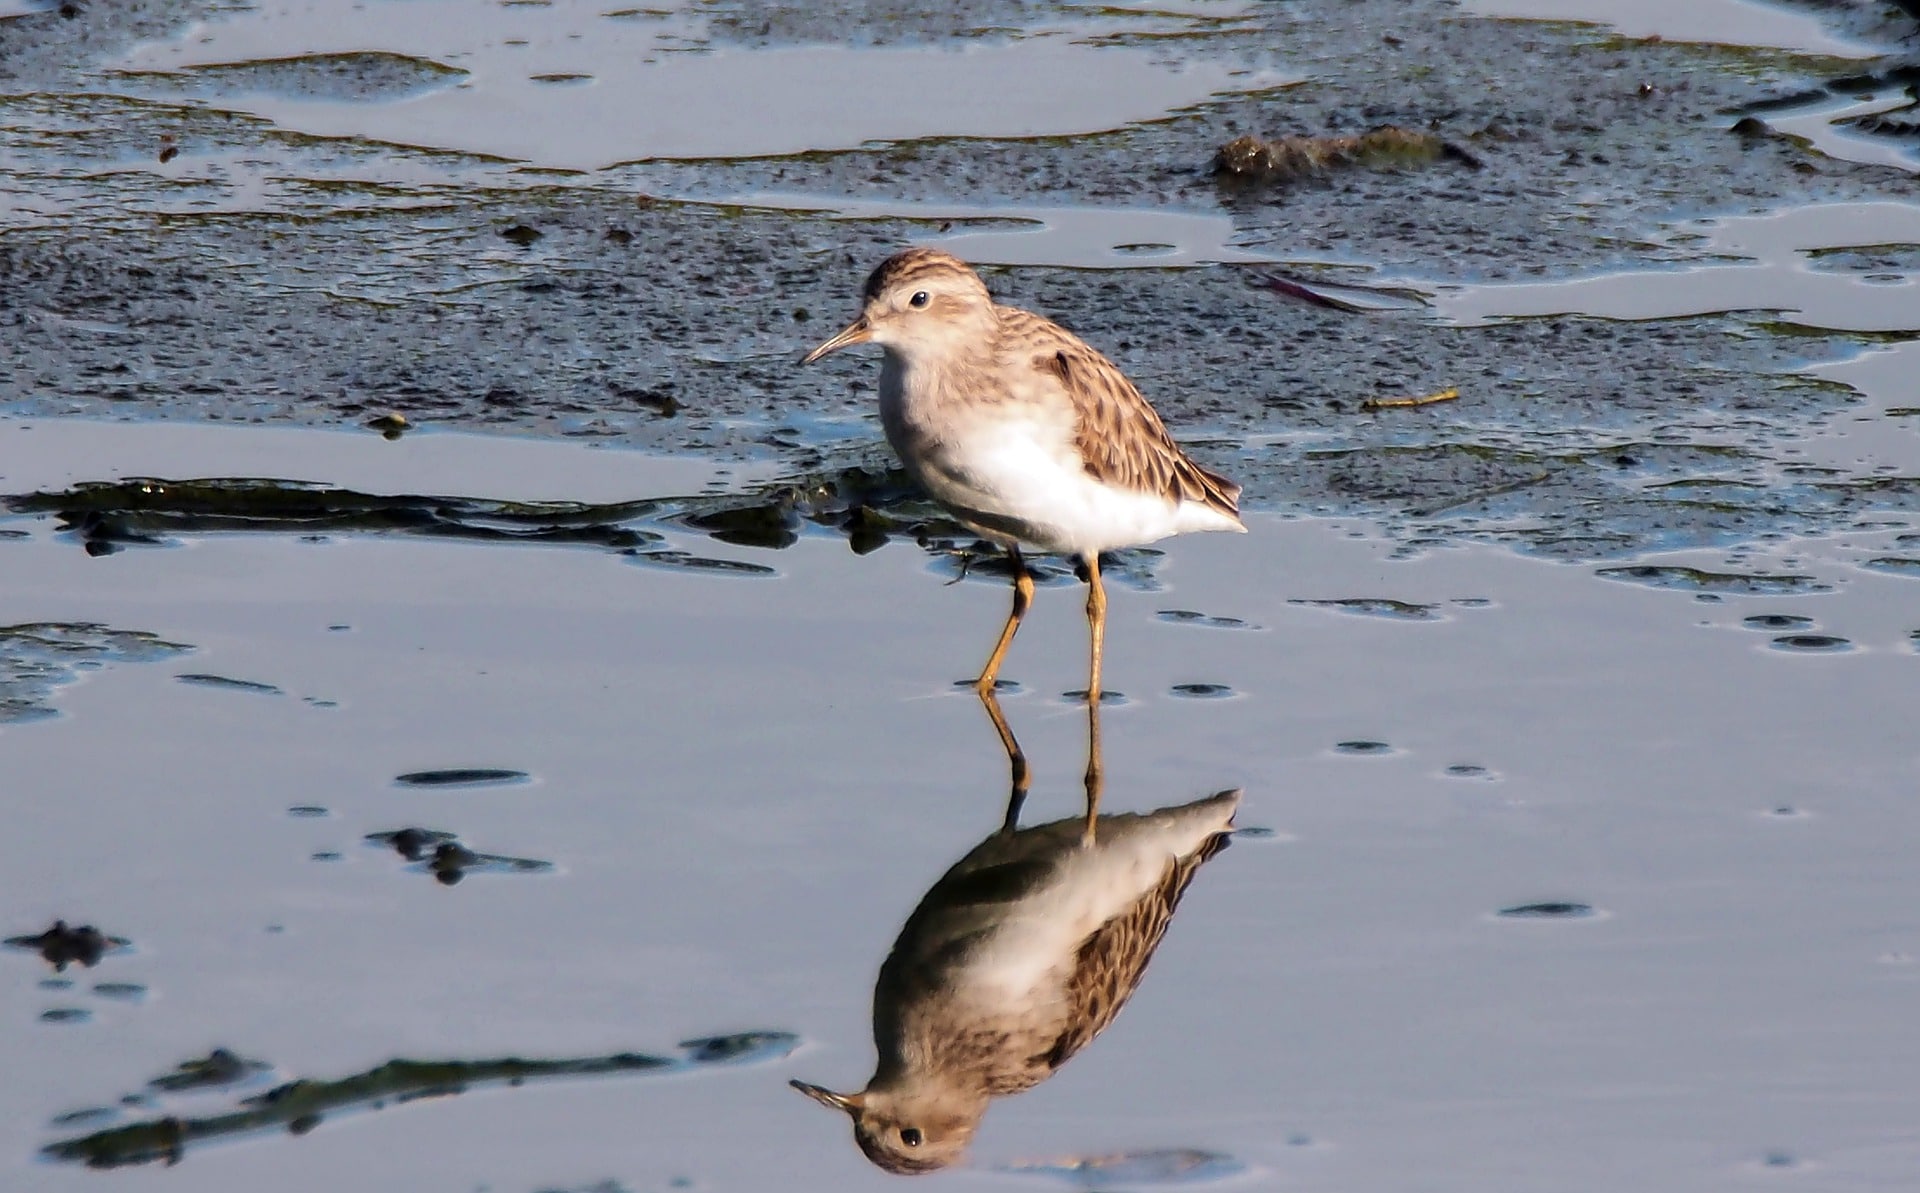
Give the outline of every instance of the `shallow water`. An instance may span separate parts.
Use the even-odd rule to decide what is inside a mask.
[[[1009,761],[965,684],[1005,611],[1004,582],[941,522],[881,466],[865,359],[796,375],[791,358],[848,313],[863,270],[904,240],[936,242],[986,265],[996,293],[1067,319],[1138,377],[1196,453],[1250,484],[1250,536],[1183,539],[1114,562],[1103,808],[1128,813],[1243,789],[1236,843],[1198,874],[1139,993],[1112,1028],[1039,1089],[995,1104],[957,1186],[1684,1190],[1797,1178],[1826,1187],[1906,1187],[1913,1170],[1914,873],[1903,846],[1917,765],[1900,717],[1920,659],[1920,457],[1910,22],[1889,4],[1539,0],[887,5],[455,3],[125,7],[0,2],[1,401],[12,411],[171,414],[179,423],[0,420],[0,936],[37,942],[0,951],[0,1188],[595,1190],[883,1187],[837,1117],[786,1089],[789,1077],[855,1089],[872,1067],[869,993],[900,923],[948,866],[1002,823]],[[1072,576],[1050,564],[1001,699],[1035,772],[1026,823],[1082,810],[1084,629]],[[1434,130],[1480,160],[1239,189],[1209,176],[1212,149],[1238,133],[1351,133],[1383,120]],[[1262,284],[1276,266],[1368,308],[1336,315]],[[357,424],[392,409],[425,432],[208,427],[205,421]],[[1361,398],[1455,386],[1458,402],[1359,414]]]
[[[1815,14],[1759,0],[1693,0],[1679,5],[1662,0],[1465,0],[1464,10],[1482,16],[1593,23],[1626,38],[1659,38],[1671,41],[1752,47],[1773,47],[1840,58],[1870,58],[1880,53],[1877,46],[1835,35]]]
[[[165,1093],[74,1126],[52,1120],[112,1101],[217,1046],[273,1066],[241,1094],[295,1077],[342,1078],[397,1058],[673,1056],[679,1040],[743,1031],[795,1032],[799,1050],[701,1071],[559,1079],[365,1112],[182,1152],[194,1188],[487,1187],[878,1187],[840,1120],[784,1088],[788,1077],[855,1087],[872,1061],[866,1018],[874,970],[908,910],[947,865],[1000,823],[1007,763],[973,696],[952,686],[977,666],[1004,606],[993,580],[943,587],[937,562],[906,541],[861,557],[820,531],[779,552],[726,545],[658,520],[634,525],[691,554],[764,564],[773,576],[638,567],[616,550],[445,541],[374,533],[190,533],[93,557],[49,516],[0,521],[6,624],[83,621],[193,647],[184,656],[107,660],[50,690],[55,718],[0,727],[15,803],[0,855],[11,934],[84,921],[132,942],[88,969],[0,951],[0,1059],[17,1078],[0,1095],[0,1170],[8,1187],[165,1186],[177,1179],[155,1164],[102,1177],[32,1157],[39,1147],[153,1114],[207,1115],[238,1095]],[[1910,1172],[1914,875],[1899,844],[1916,764],[1890,715],[1920,667],[1910,578],[1873,562],[1911,552],[1912,519],[1736,552],[1652,555],[1617,579],[1480,546],[1408,552],[1362,522],[1253,516],[1250,535],[1174,540],[1143,586],[1114,588],[1108,676],[1127,701],[1105,711],[1107,810],[1142,810],[1240,786],[1248,836],[1199,875],[1138,996],[1113,1028],[1041,1088],[993,1107],[958,1185],[1002,1185],[997,1167],[1191,1148],[1220,1161],[1137,1160],[1134,1172],[1249,1173],[1254,1185],[1696,1189],[1783,1167],[1863,1186]],[[31,487],[207,467],[402,492],[396,450],[429,460],[436,492],[528,499],[561,488],[620,501],[675,496],[705,484],[684,462],[558,444],[40,421],[0,427],[9,444],[36,435]],[[1047,587],[1013,651],[1005,711],[1035,767],[1029,820],[1075,814],[1083,755],[1083,625],[1073,589]],[[477,853],[551,863],[549,871],[476,868],[451,888],[368,835],[412,826],[449,833]],[[400,776],[455,767],[525,771],[527,782],[408,786]],[[1844,637],[1842,652],[1779,649],[1795,633]],[[224,676],[274,690],[182,683],[185,674]],[[1182,696],[1191,683],[1230,688],[1225,700]],[[1501,912],[1584,903],[1591,915]]]
[[[976,38],[948,48],[917,45],[859,48],[830,43],[779,48],[718,47],[700,6],[616,9],[575,0],[479,7],[466,0],[410,0],[404,4],[353,8],[288,4],[259,7],[190,29],[176,42],[140,46],[117,66],[136,91],[152,95],[212,89],[224,106],[264,118],[287,131],[513,159],[541,169],[585,171],[654,158],[735,158],[854,148],[868,142],[951,136],[1007,138],[1083,134],[1161,117],[1224,93],[1276,86],[1287,79],[1243,64],[1192,59],[1173,63],[1149,48],[1096,46],[1091,39],[1183,29],[1178,15],[1117,9],[1040,21],[1011,42]],[[393,76],[379,92],[366,86],[367,74]]]

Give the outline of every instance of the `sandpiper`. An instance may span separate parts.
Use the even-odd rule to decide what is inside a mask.
[[[1071,332],[1036,314],[995,303],[974,269],[949,253],[916,247],[887,258],[866,280],[860,317],[802,358],[807,364],[845,346],[870,342],[884,348],[879,407],[886,436],[908,472],[966,527],[1008,551],[1014,578],[1013,606],[975,687],[989,692],[1035,588],[1021,556],[1022,546],[1077,557],[1089,583],[1087,610],[1091,642],[1087,700],[1099,701],[1106,601],[1099,572],[1099,554],[1189,531],[1245,531],[1238,515],[1238,484],[1198,466],[1180,449],[1148,402],[1116,366]]]
[[[877,1069],[863,1090],[847,1095],[795,1080],[792,1084],[811,1098],[850,1114],[857,1143],[874,1164],[897,1173],[926,1173],[960,1161],[992,1097],[1022,1092],[1043,1081],[1110,1024],[1136,989],[1188,885],[1201,865],[1227,846],[1241,792],[1228,790],[1200,800],[1147,813],[1099,816],[1096,838],[1079,817],[1019,830],[1010,822],[963,857],[929,890],[904,925],[878,976],[872,1003]]]

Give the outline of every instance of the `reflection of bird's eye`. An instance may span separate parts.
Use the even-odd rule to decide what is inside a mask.
[[[900,1136],[904,1145],[910,1148],[918,1147],[922,1142],[922,1132],[916,1128],[909,1127],[901,1129]],[[923,296],[917,294],[916,298]]]
[[[913,294],[909,301],[910,306],[917,308],[923,308],[929,303],[929,294],[925,291],[918,291]]]

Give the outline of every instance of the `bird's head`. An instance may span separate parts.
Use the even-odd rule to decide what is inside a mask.
[[[908,249],[887,259],[870,275],[863,290],[863,313],[843,330],[808,353],[800,362],[808,365],[841,348],[869,341],[903,357],[938,356],[979,342],[983,331],[994,319],[992,298],[974,270],[960,259],[937,249]]]
[[[871,1089],[855,1094],[842,1094],[796,1080],[792,1086],[820,1103],[845,1112],[852,1119],[856,1143],[873,1164],[896,1174],[923,1174],[946,1168],[963,1159],[985,1108],[985,1099],[947,1106],[942,1098],[905,1096],[902,1092]]]

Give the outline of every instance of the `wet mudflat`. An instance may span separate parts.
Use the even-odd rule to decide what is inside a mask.
[[[858,556],[844,533],[807,524],[785,550],[728,545],[660,514],[630,523],[686,558],[753,563],[751,570],[650,566],[607,544],[535,545],[350,529],[176,531],[100,554],[48,512],[6,519],[7,621],[174,643],[175,653],[94,654],[34,696],[56,715],[0,727],[14,789],[3,846],[10,932],[85,922],[128,943],[60,971],[24,947],[0,953],[7,1069],[0,1151],[12,1187],[77,1188],[104,1179],[52,1156],[111,1153],[117,1185],[160,1187],[172,1157],[205,1189],[470,1188],[879,1187],[839,1118],[786,1089],[789,1076],[855,1089],[872,1062],[867,1005],[879,960],[917,898],[1001,822],[1008,763],[965,679],[1003,612],[994,577],[947,586],[948,562],[905,537]],[[1409,547],[1367,522],[1254,515],[1249,537],[1195,537],[1131,559],[1112,600],[1105,810],[1140,812],[1239,787],[1241,839],[1197,876],[1137,997],[1111,1029],[1040,1088],[992,1107],[957,1186],[1063,1183],[1079,1163],[1124,1163],[1122,1177],[1436,1187],[1697,1188],[1777,1169],[1851,1183],[1893,1179],[1912,1162],[1906,1021],[1920,944],[1904,911],[1920,893],[1901,844],[1914,762],[1887,727],[1920,667],[1911,579],[1878,561],[1916,555],[1914,522],[1892,517],[1839,535],[1577,568],[1482,546]],[[29,490],[166,475],[168,461],[395,493],[405,455],[431,460],[438,492],[512,505],[552,493],[675,504],[710,479],[638,453],[494,439],[45,422],[0,427],[10,449],[36,435]],[[1034,767],[1029,823],[1079,812],[1084,628],[1073,588],[1045,586],[1009,665],[1003,706]],[[433,851],[448,841],[539,867],[483,866],[437,883]],[[218,1051],[249,1062],[199,1084],[148,1084]],[[1843,639],[1847,650],[1794,649],[1810,634]]]
[[[881,1187],[837,1116],[787,1089],[789,1077],[855,1090],[874,1064],[868,1001],[888,944],[945,871],[1002,826],[1010,769],[988,718],[966,687],[1005,609],[1004,577],[889,468],[873,413],[873,362],[791,363],[850,312],[864,270],[903,242],[934,242],[981,263],[998,296],[1062,317],[1136,377],[1200,460],[1248,482],[1250,536],[1179,541],[1114,559],[1103,810],[1132,814],[1241,790],[1234,844],[1196,873],[1138,994],[1111,1029],[1036,1090],[993,1104],[955,1187],[1703,1188],[1763,1181],[1901,1187],[1913,1171],[1914,878],[1903,848],[1916,761],[1901,720],[1920,662],[1920,377],[1913,20],[1894,4],[1528,0],[889,6],[699,4],[75,5],[0,2],[0,601],[0,1068],[0,1186],[590,1190]],[[1000,698],[1034,770],[1024,824],[1077,815],[1086,745],[1080,592],[1051,562]],[[1444,151],[1251,179],[1215,176],[1214,151],[1237,136],[1349,138],[1387,124]],[[1367,410],[1365,401],[1446,389],[1455,401]]]
[[[1846,468],[1798,488],[1793,439],[1859,410],[1862,393],[1822,371],[1920,330],[1913,281],[1912,19],[1892,4],[1721,2],[1677,11],[1621,0],[1437,3],[900,6],[849,17],[815,5],[465,4],[441,0],[392,9],[51,6],[0,21],[0,279],[0,402],[29,413],[125,413],[338,424],[397,410],[417,422],[602,439],[829,470],[876,461],[866,366],[851,358],[796,376],[794,353],[847,313],[864,270],[904,241],[938,242],[982,264],[1002,297],[1058,315],[1116,358],[1213,462],[1232,469],[1256,500],[1337,513],[1449,512],[1448,528],[1570,557],[1806,529],[1911,492]],[[1436,138],[1460,154],[1247,183],[1210,172],[1215,149],[1240,135],[1349,137],[1385,123]],[[1363,401],[1454,387],[1462,400],[1415,414],[1361,411]],[[1361,300],[1359,313],[1296,302],[1270,284],[1276,273]],[[1697,500],[1730,479],[1784,490],[1770,502]],[[1511,510],[1543,523],[1490,530],[1472,519]]]

